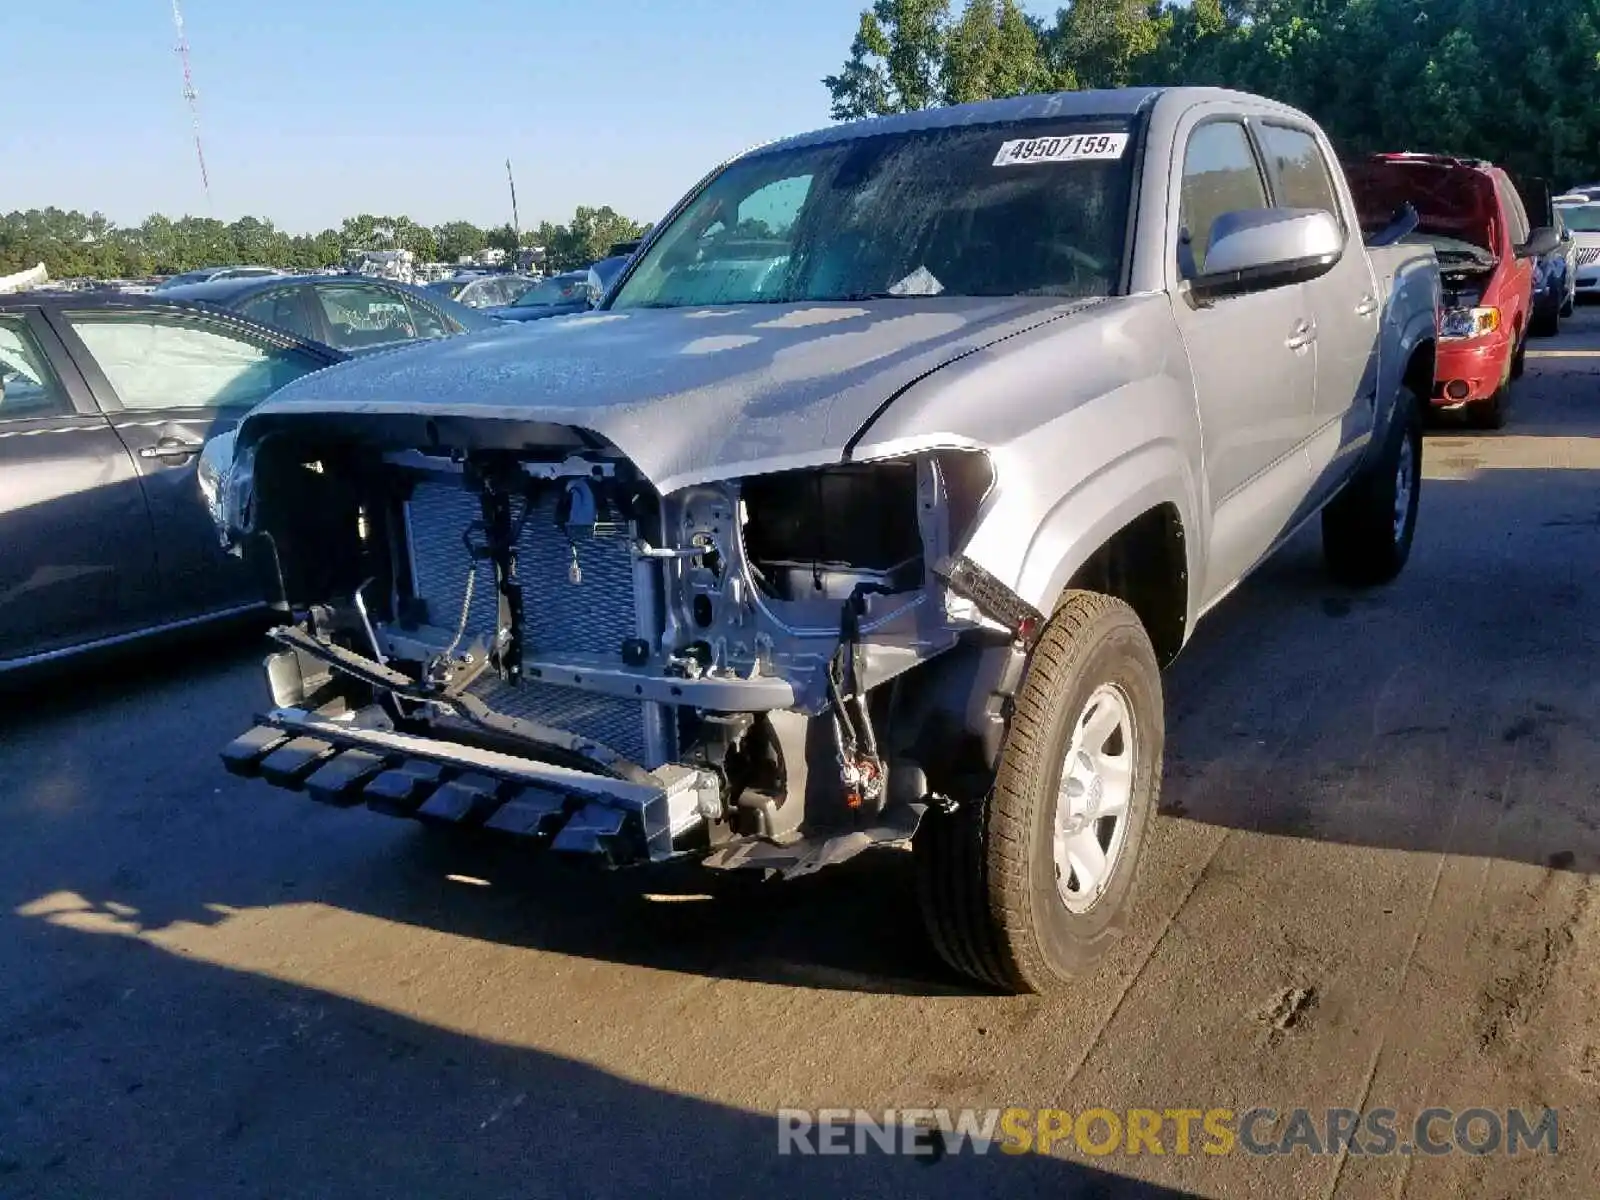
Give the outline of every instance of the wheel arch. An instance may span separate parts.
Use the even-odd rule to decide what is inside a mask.
[[[1163,664],[1172,659],[1187,639],[1198,605],[1196,590],[1202,578],[1203,532],[1197,520],[1192,478],[1176,445],[1156,443],[1105,468],[1069,493],[1048,514],[1032,540],[1022,568],[1019,594],[1044,613],[1052,612],[1071,587],[1107,593],[1126,601],[1140,616]]]

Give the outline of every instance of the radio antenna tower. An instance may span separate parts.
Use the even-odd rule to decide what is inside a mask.
[[[193,85],[188,43],[179,0],[172,0],[172,13],[177,36],[176,50],[182,65],[183,87],[182,93],[190,112],[197,158],[208,208],[211,202],[208,174],[202,146],[198,104],[198,93]]]

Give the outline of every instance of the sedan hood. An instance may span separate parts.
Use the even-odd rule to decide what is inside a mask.
[[[896,396],[938,368],[996,342],[1096,302],[1055,298],[918,298],[862,302],[596,312],[419,346],[315,373],[289,385],[251,415],[240,433],[244,440],[292,413],[403,414],[551,423],[586,429],[616,446],[664,493],[696,482],[839,461],[865,426]]]

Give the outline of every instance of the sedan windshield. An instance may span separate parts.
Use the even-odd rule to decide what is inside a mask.
[[[540,307],[577,302],[587,297],[585,275],[578,274],[547,278],[523,293],[514,303],[513,307]]]
[[[956,127],[858,138],[758,153],[731,164],[686,206],[651,246],[610,306],[616,309],[931,296],[1083,296],[1109,294],[1120,278],[1133,158],[1127,124],[1097,120]]]

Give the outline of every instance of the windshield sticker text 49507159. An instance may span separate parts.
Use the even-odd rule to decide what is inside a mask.
[[[1051,162],[1116,159],[1122,157],[1129,139],[1128,133],[1103,133],[1021,139],[1007,141],[1002,144],[993,162],[995,167]]]

